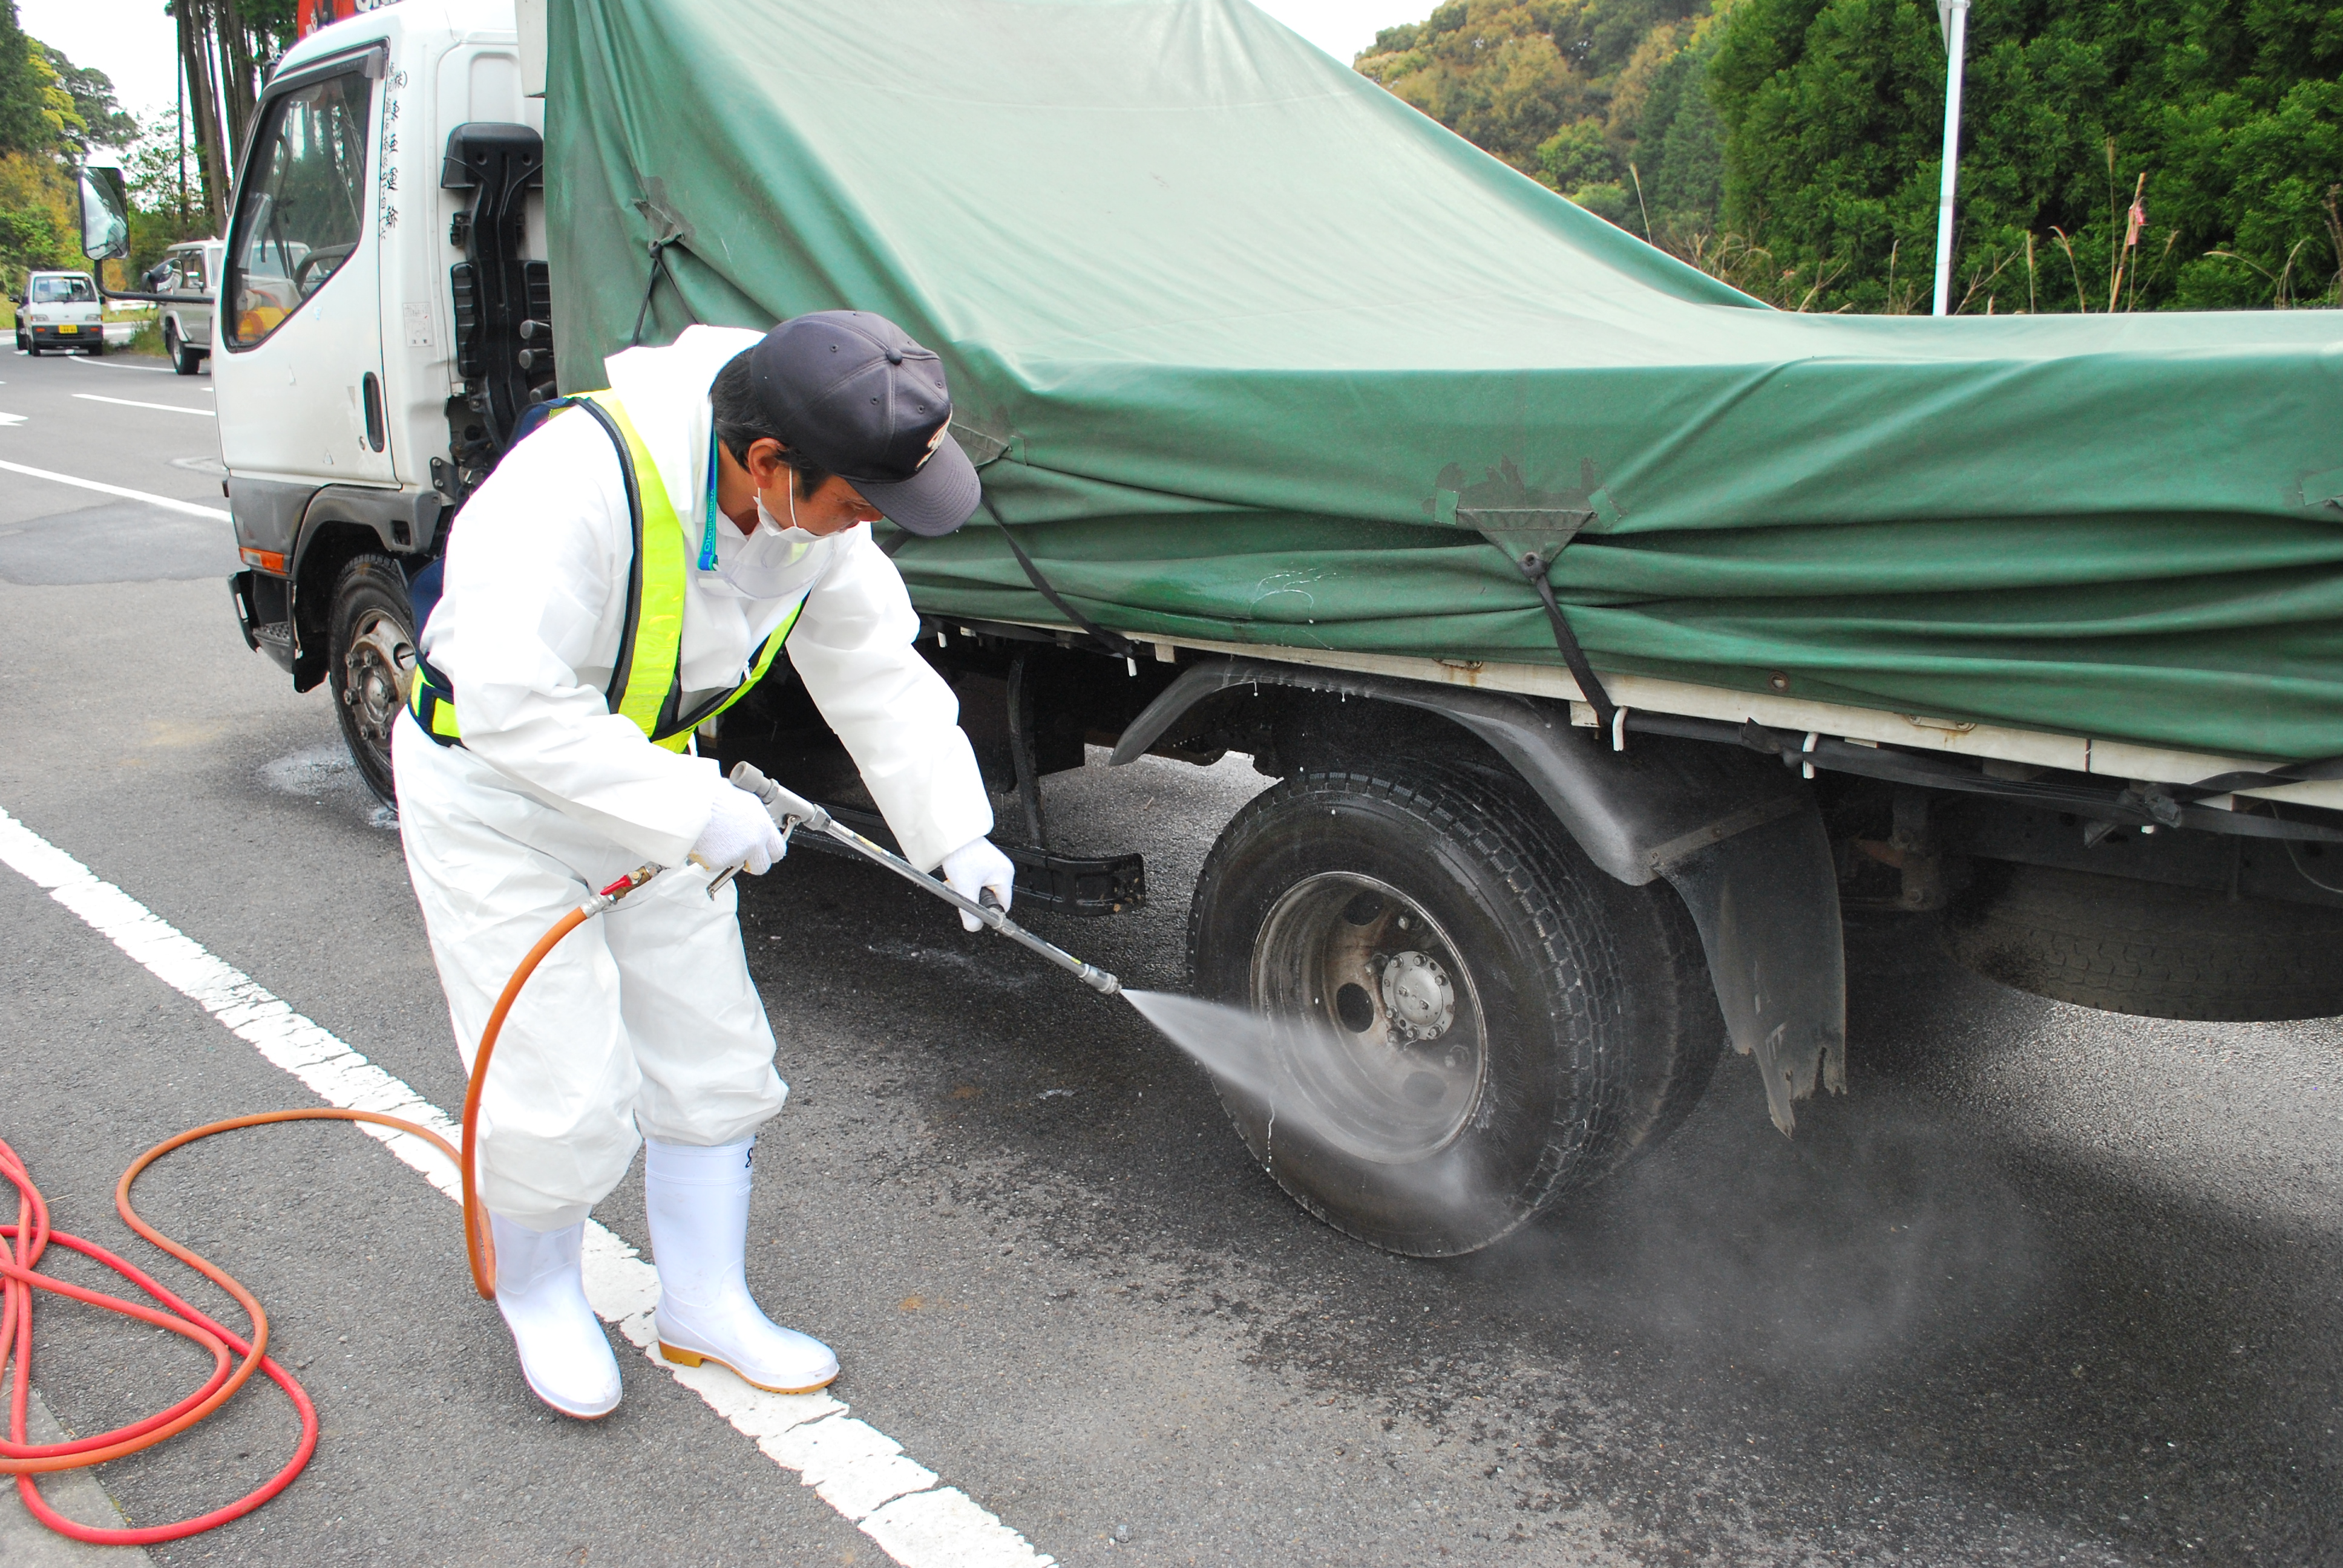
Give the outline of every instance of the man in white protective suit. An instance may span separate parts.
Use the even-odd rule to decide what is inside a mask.
[[[743,1270],[753,1139],[785,1103],[771,1031],[746,967],[732,885],[708,894],[722,869],[765,872],[786,848],[763,806],[692,750],[693,733],[765,673],[781,650],[844,744],[910,859],[970,897],[1011,898],[1012,864],[987,840],[992,814],[950,690],[914,651],[917,620],[900,576],[871,535],[877,518],[929,537],[959,528],[979,505],[978,476],[949,432],[951,405],[941,362],[881,317],[834,310],[792,318],[766,334],[695,326],[669,348],[630,348],[607,361],[610,390],[572,400],[509,451],[457,518],[393,759],[405,853],[467,1067],[499,990],[526,950],[567,910],[646,861],[672,869],[555,948],[508,1016],[482,1099],[480,1183],[498,1255],[498,1300],[531,1390],[565,1415],[598,1418],[620,1401],[618,1364],[582,1289],[583,1221],[645,1145],[649,1227],[661,1288],[655,1325],[663,1355],[688,1365],[709,1359],[776,1392],[818,1389],[839,1372],[828,1346],[769,1321],[749,1295]]]

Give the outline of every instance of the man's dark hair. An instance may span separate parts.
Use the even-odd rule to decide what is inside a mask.
[[[800,454],[788,435],[776,427],[753,394],[749,351],[744,351],[723,365],[709,388],[716,436],[745,469],[749,447],[759,439],[770,438],[781,444],[780,459],[796,473],[800,498],[810,499],[830,473]]]

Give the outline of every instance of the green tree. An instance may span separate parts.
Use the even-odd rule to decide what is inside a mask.
[[[1715,230],[1724,185],[1723,125],[1710,98],[1707,70],[1716,48],[1713,33],[1705,33],[1671,53],[1655,75],[1640,116],[1636,139],[1644,198],[1653,216],[1655,235],[1680,246]]]
[[[99,69],[76,67],[55,45],[42,45],[58,84],[66,94],[83,128],[66,137],[78,152],[85,153],[92,145],[126,149],[142,132],[136,118],[120,108],[110,76]]]
[[[1551,34],[1560,6],[1547,0],[1447,0],[1424,23],[1384,30],[1356,67],[1419,109],[1526,173],[1538,169],[1538,147],[1562,126],[1594,108],[1588,78],[1564,55]]]
[[[2303,0],[2128,0],[2122,5],[2078,6],[2045,0],[1986,0],[1971,14],[1953,296],[1970,310],[2246,306],[2335,297],[2343,262],[2343,226],[2332,208],[2343,168],[2343,13]],[[1900,308],[1913,282],[1933,270],[1945,62],[1934,8],[1924,0],[1742,0],[1726,19],[1709,72],[1712,99],[1725,125],[1725,221],[1785,263],[1832,279],[1815,303],[1858,309]],[[2141,195],[2147,224],[2136,246],[2127,247],[2133,195]]]
[[[0,0],[0,285],[13,292],[28,269],[79,264],[73,244],[75,219],[58,154],[85,127],[43,46],[23,33],[12,0]]]
[[[1590,117],[1568,124],[1541,144],[1535,151],[1540,170],[1548,184],[1565,193],[1584,185],[1614,180],[1620,171],[1619,162],[1599,120]]]
[[[61,240],[46,213],[29,207],[0,207],[0,273],[5,273],[12,288],[25,271],[51,266]]]
[[[1621,226],[1644,233],[1644,202],[1634,190],[1639,175],[1647,197],[1657,176],[1665,196],[1652,211],[1654,237],[1704,231],[1713,225],[1723,166],[1715,117],[1701,96],[1707,43],[1691,44],[1711,10],[1710,0],[1447,0],[1423,22],[1384,30],[1356,63],[1360,71],[1490,152]]]
[[[68,120],[77,123],[69,95],[63,89],[43,49],[21,30],[14,0],[0,0],[0,154],[44,154],[58,146],[68,131]]]
[[[1617,159],[1634,129],[1614,130],[1609,112],[1616,90],[1639,49],[1654,31],[1708,11],[1708,0],[1446,0],[1424,22],[1384,29],[1355,67],[1425,113],[1526,173],[1550,178],[1541,149],[1558,132],[1591,123]]]

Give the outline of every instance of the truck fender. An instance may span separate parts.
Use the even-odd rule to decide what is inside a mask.
[[[444,508],[443,497],[432,492],[329,484],[315,490],[303,509],[289,565],[295,642],[293,672],[297,690],[309,690],[327,678],[326,624],[335,584],[343,566],[355,556],[378,551],[402,561],[411,575],[426,558],[439,532]]]
[[[1111,752],[1112,766],[1134,761],[1165,736],[1189,710],[1212,696],[1238,688],[1285,687],[1427,709],[1462,726],[1492,748],[1534,791],[1597,867],[1631,886],[1664,877],[1683,899],[1699,930],[1716,996],[1735,1050],[1755,1057],[1764,1078],[1772,1120],[1786,1134],[1794,1130],[1793,1101],[1813,1094],[1817,1077],[1834,1093],[1845,1089],[1845,997],[1844,948],[1835,868],[1818,808],[1795,775],[1773,759],[1715,744],[1639,737],[1633,750],[1613,751],[1592,731],[1573,729],[1565,705],[1526,696],[1252,659],[1226,658],[1187,668],[1130,723]]]
[[[323,486],[309,498],[303,514],[293,563],[297,571],[320,526],[333,522],[357,524],[374,532],[387,555],[428,554],[436,539],[445,508],[444,498],[434,489],[397,489],[335,484]]]

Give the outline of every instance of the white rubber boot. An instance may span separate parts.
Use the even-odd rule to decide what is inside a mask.
[[[513,1336],[527,1382],[543,1402],[563,1414],[585,1421],[603,1417],[618,1405],[622,1391],[619,1369],[603,1329],[584,1294],[580,1260],[583,1223],[543,1233],[492,1213],[490,1217],[496,1252],[497,1304]]]
[[[745,1283],[744,1258],[751,1177],[751,1140],[721,1147],[698,1147],[646,1141],[647,1216],[662,1292],[654,1322],[663,1357],[687,1366],[715,1360],[756,1387],[779,1393],[803,1393],[825,1386],[839,1374],[839,1362],[830,1348],[809,1336],[776,1325],[758,1308]]]

